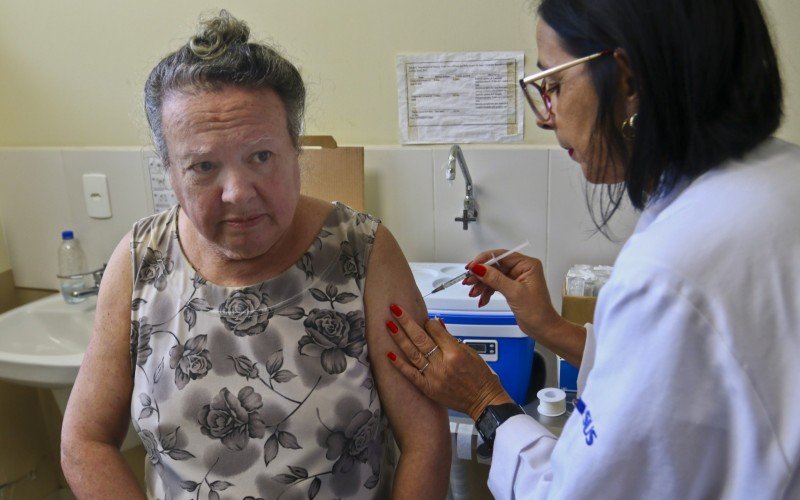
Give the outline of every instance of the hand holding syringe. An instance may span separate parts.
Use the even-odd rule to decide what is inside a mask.
[[[443,290],[453,285],[462,281],[471,274],[471,271],[467,271],[441,284],[425,295],[425,297]],[[505,252],[498,256],[494,257],[482,264],[489,266],[493,265],[504,258],[530,245],[530,243],[527,239],[525,242]]]

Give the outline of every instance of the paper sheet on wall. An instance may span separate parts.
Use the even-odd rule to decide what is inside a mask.
[[[160,159],[151,156],[148,160],[148,171],[153,201],[154,213],[158,213],[167,209],[177,204],[177,199],[169,184],[163,164]]]
[[[400,54],[396,59],[400,135],[402,144],[424,144],[454,142],[521,142],[523,135],[523,99],[517,82],[523,77],[524,52],[470,52],[459,53]]]

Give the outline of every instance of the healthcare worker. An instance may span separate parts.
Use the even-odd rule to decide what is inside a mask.
[[[775,52],[758,0],[543,0],[538,7],[537,44],[539,73],[521,80],[540,127],[550,130],[586,175],[590,195],[605,195],[595,219],[602,229],[625,193],[641,214],[637,228],[620,252],[611,277],[598,298],[593,325],[579,326],[561,319],[551,305],[540,261],[516,253],[493,267],[483,265],[491,252],[480,253],[469,266],[473,274],[464,281],[483,306],[495,290],[505,295],[523,332],[579,366],[586,383],[559,440],[516,406],[478,354],[449,335],[439,321],[417,325],[399,303],[392,305],[393,320],[386,330],[399,348],[388,353],[388,361],[433,399],[472,416],[482,437],[494,445],[489,485],[496,498],[800,499],[800,212],[800,148],[772,137],[782,117],[782,92]]]

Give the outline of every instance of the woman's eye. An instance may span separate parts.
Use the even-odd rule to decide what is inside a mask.
[[[192,166],[189,168],[197,173],[209,173],[214,169],[214,165],[210,162],[204,161],[192,165]]]
[[[554,82],[544,82],[543,86],[545,93],[550,94],[558,94],[558,92],[560,88],[560,82],[556,81],[552,81]]]
[[[254,154],[254,160],[257,162],[261,163],[265,163],[271,158],[272,154],[271,152],[267,151],[260,151]]]

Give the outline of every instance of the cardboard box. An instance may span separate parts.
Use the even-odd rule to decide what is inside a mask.
[[[561,316],[574,323],[581,325],[588,323],[593,323],[593,319],[597,298],[595,297],[569,296],[562,294],[562,307]]]
[[[566,295],[564,290],[562,290],[562,309],[561,313],[562,317],[574,323],[581,325],[588,323],[593,323],[593,319],[597,298],[595,297],[573,296]],[[578,368],[572,365],[557,355],[558,381],[559,388],[567,392],[572,392],[577,391],[577,380]]]
[[[301,193],[328,201],[339,201],[359,211],[364,211],[364,147],[338,147],[336,141],[330,136],[302,136],[301,143],[303,150],[300,157],[301,169]]]

